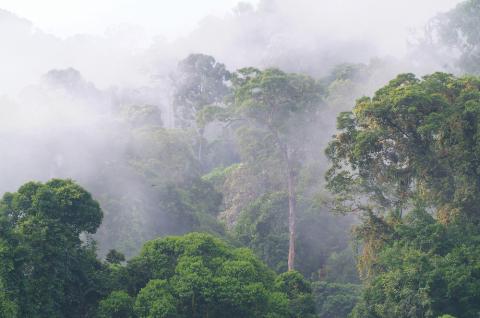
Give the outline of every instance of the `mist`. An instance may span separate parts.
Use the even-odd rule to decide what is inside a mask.
[[[128,228],[114,228],[120,218],[128,219],[141,229],[152,222],[145,210],[160,210],[153,191],[158,184],[182,179],[182,172],[170,173],[173,168],[167,167],[155,177],[147,176],[151,184],[146,185],[132,160],[138,157],[138,130],[121,111],[127,106],[151,105],[159,110],[161,118],[155,125],[164,129],[175,129],[172,93],[172,77],[179,61],[192,53],[210,54],[232,71],[249,65],[260,68],[277,67],[288,72],[305,73],[318,79],[327,78],[337,64],[360,63],[371,70],[369,77],[362,79],[362,83],[336,100],[332,91],[323,118],[324,127],[316,135],[320,148],[324,147],[335,128],[335,117],[339,111],[351,109],[356,98],[370,94],[398,73],[409,72],[421,74],[443,69],[445,64],[434,61],[418,63],[418,50],[409,44],[433,16],[454,6],[460,1],[409,1],[397,2],[374,0],[357,1],[263,0],[257,3],[239,3],[226,12],[208,15],[192,23],[189,30],[170,31],[168,36],[152,33],[162,31],[152,27],[152,20],[142,27],[141,16],[126,24],[115,24],[104,30],[85,25],[86,33],[54,34],[61,24],[48,33],[25,17],[6,10],[0,10],[0,62],[0,144],[3,150],[0,156],[0,192],[13,191],[28,180],[45,181],[52,178],[72,178],[96,194],[105,211],[104,227],[98,231],[100,250],[105,251],[121,239],[111,239],[112,231],[117,232],[114,237],[128,236]],[[158,234],[140,231],[145,234],[134,239],[133,247],[115,246],[132,254],[141,242]],[[124,209],[108,201],[106,192],[126,201]],[[197,169],[186,160],[182,168]],[[192,137],[186,134],[178,137],[184,141]],[[161,212],[155,223],[163,223]],[[14,4],[7,2],[7,7],[14,8]]]
[[[478,264],[480,170],[479,166],[480,96],[480,0],[244,0],[165,1],[145,0],[42,0],[0,0],[0,289],[0,317],[132,317],[280,317],[284,318],[447,317],[466,318],[480,315]]]

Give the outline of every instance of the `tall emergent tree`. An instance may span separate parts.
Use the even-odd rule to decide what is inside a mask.
[[[327,153],[333,164],[327,174],[328,186],[336,196],[338,206],[345,211],[362,211],[363,221],[357,228],[356,233],[362,244],[362,253],[359,265],[366,283],[361,302],[354,312],[354,318],[375,317],[437,317],[447,313],[462,318],[477,316],[480,311],[478,304],[479,273],[478,269],[480,226],[480,183],[480,79],[475,77],[458,78],[450,74],[437,73],[418,79],[412,74],[402,74],[375,93],[373,97],[359,99],[352,112],[342,113],[338,118],[339,131],[329,145]]]
[[[191,54],[186,58],[179,62],[177,70],[173,77],[174,83],[174,92],[173,101],[175,120],[175,126],[183,128],[194,128],[198,134],[199,138],[198,147],[198,158],[199,162],[203,162],[204,142],[204,126],[197,122],[197,114],[203,109],[208,106],[221,104],[226,96],[229,92],[228,82],[230,75],[224,64],[217,62],[212,56],[201,54]]]
[[[361,209],[380,212],[395,212],[400,217],[416,201],[421,200],[436,210],[438,216],[450,220],[458,214],[476,220],[480,217],[476,208],[480,205],[480,164],[478,160],[480,145],[479,117],[480,113],[480,79],[473,77],[457,78],[452,75],[441,73],[436,73],[419,80],[412,74],[402,74],[378,91],[373,98],[360,99],[352,112],[342,113],[338,118],[338,127],[341,131],[336,136],[327,149],[327,154],[332,161],[332,165],[327,175],[328,187],[339,195],[341,203],[349,205],[349,209]]]
[[[217,118],[235,124],[243,147],[255,154],[253,159],[259,166],[262,160],[267,160],[269,165],[277,163],[284,172],[285,183],[288,194],[289,214],[289,242],[288,269],[293,271],[295,258],[296,216],[296,193],[295,189],[298,170],[305,149],[308,142],[309,130],[316,121],[321,101],[321,92],[320,85],[313,79],[307,76],[298,74],[289,74],[277,69],[267,69],[263,71],[253,68],[243,68],[232,75],[233,96],[225,109],[217,109]]]

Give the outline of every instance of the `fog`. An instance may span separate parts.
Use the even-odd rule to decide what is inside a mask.
[[[105,221],[111,230],[118,218],[130,219],[131,226],[144,226],[151,221],[142,217],[142,209],[155,209],[149,200],[149,188],[137,181],[139,175],[129,160],[134,132],[121,113],[122,106],[153,105],[161,111],[162,122],[165,127],[173,128],[171,76],[179,61],[192,52],[212,55],[232,71],[245,66],[278,67],[290,72],[304,72],[319,79],[328,75],[334,66],[341,63],[364,63],[373,67],[372,76],[342,101],[336,101],[336,108],[325,120],[331,127],[318,135],[321,144],[325,144],[331,133],[338,110],[351,108],[355,98],[372,92],[397,73],[407,71],[422,74],[443,68],[446,63],[415,59],[416,49],[412,45],[429,19],[439,12],[453,8],[458,0],[413,1],[357,0],[316,1],[310,0],[262,0],[257,3],[239,3],[226,10],[213,10],[218,3],[205,1],[205,17],[181,13],[177,7],[171,10],[171,28],[162,21],[156,28],[154,11],[169,12],[169,4],[149,1],[123,2],[104,1],[112,6],[112,12],[102,13],[110,6],[100,3],[98,7],[79,11],[79,17],[74,18],[75,11],[49,9],[62,18],[40,12],[33,18],[38,24],[31,22],[23,1],[0,1],[0,7],[20,12],[0,10],[0,146],[0,193],[14,190],[28,180],[47,180],[52,177],[73,178],[93,192],[102,187],[126,200],[133,209],[120,209],[114,204],[108,205],[100,190],[97,196],[106,209]],[[102,23],[89,24],[88,15],[106,17]],[[192,0],[182,5],[198,7],[200,3]],[[122,17],[115,17],[115,8],[119,8]],[[100,237],[107,235],[105,228],[100,230]],[[68,25],[70,17],[76,22]],[[89,1],[92,7],[98,2]],[[171,180],[179,176],[172,174]]]
[[[29,20],[29,16],[17,16],[15,12],[4,11],[0,13],[0,37],[2,44],[0,55],[4,70],[0,78],[0,93],[17,92],[50,70],[73,67],[100,88],[113,86],[144,85],[151,84],[152,75],[168,73],[177,60],[192,52],[200,52],[213,55],[232,69],[247,65],[268,66],[274,65],[324,74],[331,64],[342,62],[366,62],[373,57],[393,56],[399,58],[406,54],[408,39],[432,17],[437,13],[454,7],[458,0],[425,1],[417,2],[409,0],[400,2],[372,0],[358,1],[264,0],[256,4],[240,3],[224,14],[218,13],[195,19],[188,13],[180,14],[176,5],[154,4],[150,1],[138,4],[130,15],[126,14],[133,4],[125,0],[114,4],[109,1],[92,8],[77,11],[67,10],[65,5],[57,7],[58,11],[36,15],[36,20],[45,22],[47,28],[57,32],[47,32]],[[159,28],[154,28],[155,21],[151,12],[159,11],[159,17],[164,17],[169,10],[178,15],[178,21],[172,24],[188,24],[190,30],[169,31],[163,27],[165,23],[158,19]],[[32,13],[27,2],[2,0],[0,6]],[[117,11],[128,20],[128,24],[114,18],[112,13],[106,14],[109,3],[113,12]],[[104,28],[90,21],[98,15],[104,17],[103,24],[112,23]],[[60,31],[69,27],[68,19],[75,21],[76,28],[66,34]],[[205,12],[217,4],[206,1]],[[49,19],[58,23],[55,28],[50,25]],[[83,22],[85,31],[80,30]],[[146,16],[143,22],[141,13]]]

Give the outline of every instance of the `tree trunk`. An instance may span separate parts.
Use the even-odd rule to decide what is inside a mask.
[[[198,131],[199,136],[198,153],[198,159],[200,166],[201,171],[203,174],[204,170],[203,160],[204,152],[204,130],[203,128],[199,128]]]
[[[295,249],[296,227],[296,199],[295,194],[294,173],[289,152],[286,146],[284,152],[287,168],[287,176],[288,192],[289,212],[289,216],[288,220],[289,226],[289,242],[288,265],[288,270],[290,271],[294,270],[295,256]]]

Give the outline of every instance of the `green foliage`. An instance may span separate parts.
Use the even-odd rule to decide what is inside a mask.
[[[207,234],[193,233],[180,237],[169,237],[148,242],[138,257],[131,259],[126,266],[119,265],[124,259],[124,255],[112,249],[106,257],[107,263],[103,264],[96,259],[94,242],[82,243],[79,234],[94,231],[93,224],[98,224],[102,214],[98,205],[85,190],[69,180],[53,180],[46,183],[28,183],[12,194],[7,193],[0,202],[0,262],[0,317],[126,317],[225,317],[307,317],[314,312],[310,286],[299,273],[287,273],[275,280],[275,274],[256,258],[250,250],[230,247],[224,241]],[[186,203],[198,205],[194,208],[206,214],[210,207],[209,202],[198,202],[211,191],[204,181],[197,181],[183,199]]]
[[[360,285],[350,284],[332,283],[324,281],[321,281],[313,283],[313,293],[315,298],[315,302],[318,315],[321,318],[344,318],[348,316],[360,298],[361,287]]]
[[[114,162],[113,175],[105,176],[123,185],[110,188],[101,182],[96,190],[102,194],[100,198],[107,215],[106,221],[102,226],[97,237],[102,243],[101,254],[105,255],[112,248],[122,252],[128,257],[135,255],[146,240],[163,235],[180,234],[194,230],[211,230],[220,233],[221,227],[215,221],[214,215],[219,210],[215,205],[221,201],[220,194],[214,192],[209,185],[200,181],[200,166],[195,154],[194,147],[195,138],[185,131],[163,128],[156,126],[144,126],[133,129],[130,133],[127,150],[123,163]]]
[[[245,68],[238,71],[233,75],[232,80],[234,87],[234,112],[236,115],[245,116],[254,120],[268,129],[277,132],[285,137],[294,135],[293,133],[301,128],[298,124],[305,125],[315,119],[318,108],[321,101],[321,88],[315,80],[307,76],[298,74],[288,74],[276,69],[269,69],[262,71],[252,68]]]
[[[8,194],[6,199],[3,200],[4,208],[5,213],[9,214],[12,221],[17,222],[30,217],[38,217],[58,222],[69,229],[73,235],[78,235],[82,232],[94,233],[101,223],[103,216],[98,203],[92,199],[91,195],[82,188],[70,180],[53,179],[44,185],[37,183],[28,183],[22,186],[12,197]]]
[[[331,253],[325,263],[322,274],[324,279],[329,282],[344,283],[360,283],[356,266],[356,260],[353,253],[352,247],[349,246],[343,250],[338,252],[335,251]]]
[[[234,235],[240,242],[253,249],[262,260],[270,267],[274,269],[278,272],[286,271],[287,267],[286,263],[288,251],[288,199],[284,193],[275,193],[273,194],[268,194],[256,200],[252,204],[242,211],[234,228]]]
[[[310,136],[309,131],[316,122],[321,102],[321,85],[311,77],[299,74],[290,74],[274,68],[268,69],[262,71],[255,68],[243,68],[231,75],[232,93],[224,107],[207,108],[203,111],[210,116],[205,117],[214,118],[234,125],[239,146],[241,158],[245,164],[235,171],[249,173],[248,182],[263,190],[256,193],[250,189],[242,192],[252,200],[252,195],[257,198],[265,193],[282,191],[288,193],[289,214],[287,214],[289,239],[288,260],[288,268],[293,270],[295,259],[295,248],[296,228],[294,220],[297,213],[295,205],[296,197],[297,176],[301,166],[301,161],[305,156],[306,143]],[[239,211],[247,205],[243,203],[232,211],[226,210],[228,226],[235,223]]]
[[[231,172],[239,168],[241,164],[233,164],[233,165],[226,167],[218,167],[214,169],[207,174],[202,177],[205,181],[210,182],[213,184],[216,189],[221,188],[226,179]]]
[[[168,129],[142,122],[138,127],[121,127],[125,131],[115,138],[121,140],[120,145],[115,145],[123,150],[112,155],[105,151],[107,157],[95,163],[100,171],[90,188],[95,192],[105,213],[105,219],[96,236],[100,243],[100,254],[105,256],[110,249],[115,249],[125,254],[127,258],[136,254],[146,240],[162,235],[170,234],[164,228],[158,225],[163,221],[168,224],[170,216],[161,209],[162,190],[169,184],[182,184],[193,178],[200,178],[200,170],[193,145],[195,138],[187,132],[173,129]]]
[[[216,220],[222,201],[222,195],[214,189],[212,184],[199,178],[195,178],[183,183],[173,184],[168,185],[160,192],[161,207],[167,218],[158,220],[155,227],[161,229],[163,233],[172,234],[181,234],[197,230],[219,234],[224,234],[224,227]]]
[[[263,195],[242,210],[233,229],[234,238],[250,248],[271,268],[279,272],[286,271],[287,267],[286,261],[288,250],[288,198],[285,193],[279,192]],[[350,225],[349,220],[341,216],[332,215],[322,207],[315,204],[308,206],[300,200],[297,222],[298,231],[297,238],[297,252],[298,256],[297,269],[307,277],[318,276],[320,270],[328,265],[327,260],[330,254],[341,251],[347,247],[347,238],[349,234]],[[341,266],[335,266],[338,276],[345,275],[346,282],[356,281],[355,262],[352,258],[344,261],[345,272],[341,274]],[[322,270],[331,271],[331,267]]]
[[[480,269],[479,265],[480,251],[478,244],[480,237],[480,233],[477,227],[473,225],[459,224],[443,225],[437,222],[424,211],[417,211],[407,217],[404,222],[395,226],[394,231],[396,239],[388,242],[372,265],[377,273],[369,280],[362,298],[362,302],[353,317],[438,317],[443,313],[448,312],[457,317],[473,317],[479,315],[478,295],[480,283]]]
[[[305,146],[311,136],[309,129],[316,123],[322,100],[321,94],[322,88],[314,79],[304,75],[286,73],[278,69],[267,69],[263,71],[253,68],[243,68],[232,75],[233,93],[225,110],[229,115],[222,120],[232,123],[236,129],[242,159],[251,165],[251,168],[268,176],[272,184],[278,182],[272,175],[286,175],[287,164],[298,173],[299,160],[305,155]],[[286,184],[285,180],[281,179],[280,183]]]
[[[198,175],[200,170],[193,146],[193,137],[184,131],[178,130],[169,130],[161,128],[143,127],[134,131],[131,138],[129,150],[130,158],[130,164],[138,170],[152,185],[159,186],[169,182],[177,181],[181,182],[186,181],[189,177]]]
[[[194,126],[196,125],[197,115],[203,108],[223,102],[224,97],[230,92],[227,83],[230,77],[230,73],[226,69],[224,64],[218,62],[211,56],[200,54],[191,54],[186,58],[179,62],[176,74],[173,79],[175,88],[174,95],[174,108],[175,112],[176,126],[185,128]],[[204,128],[203,120],[198,120],[199,128]]]
[[[227,316],[238,317],[298,317],[287,313],[290,309],[300,313],[311,313],[312,307],[310,287],[300,274],[295,273],[295,279],[289,280],[282,278],[277,279],[274,286],[275,275],[247,249],[234,249],[219,239],[207,234],[191,233],[181,237],[169,237],[147,242],[139,256],[129,261],[126,269],[129,277],[128,286],[131,293],[138,294],[135,304],[135,311],[139,317],[223,317]],[[290,285],[299,287],[291,294],[287,295],[285,291]],[[294,274],[289,274],[282,277],[289,277]]]
[[[2,283],[2,280],[0,280],[0,317],[4,318],[11,317],[17,317],[18,315],[18,305],[15,301],[11,300],[8,294],[8,293]],[[1,261],[0,264],[2,264]]]
[[[315,306],[314,299],[312,295],[312,289],[310,284],[299,272],[293,271],[288,271],[278,276],[275,281],[275,289],[280,292],[286,294],[289,301],[289,317],[294,318],[312,318],[316,317],[315,312]]]
[[[446,313],[459,317],[473,317],[479,314],[478,300],[479,272],[478,265],[479,251],[478,209],[480,194],[478,151],[480,79],[472,77],[459,78],[443,73],[437,73],[418,79],[413,74],[402,74],[375,93],[374,97],[359,99],[353,111],[338,116],[338,127],[340,131],[329,145],[327,153],[333,164],[327,174],[328,187],[336,196],[337,209],[361,212],[362,223],[354,230],[361,251],[359,266],[365,282],[365,288],[360,301],[352,312],[352,317],[437,317]]]
[[[205,125],[212,120],[215,112],[214,109],[223,104],[225,98],[230,92],[230,86],[228,82],[231,74],[226,70],[225,65],[218,62],[211,56],[200,54],[191,54],[186,58],[179,62],[176,72],[173,77],[174,84],[173,105],[176,127],[186,129],[194,128],[197,137],[194,144],[198,161],[202,171],[209,166],[206,159],[212,160],[212,152],[205,137]]]
[[[133,309],[134,300],[127,293],[123,291],[114,291],[106,298],[99,302],[99,306],[97,318],[135,318],[134,314]]]
[[[142,289],[140,291],[135,302],[135,311],[138,317],[143,318],[168,318],[179,317],[176,313],[176,303],[175,299],[169,291],[168,292],[169,287],[167,282],[163,280],[153,279]]]
[[[0,220],[2,227],[0,234],[0,285],[2,289],[0,294],[1,310],[5,313],[15,313],[19,317],[81,317],[93,311],[99,296],[97,291],[98,281],[95,276],[95,271],[101,266],[95,256],[94,245],[82,243],[79,236],[82,233],[94,233],[101,221],[103,214],[97,202],[93,200],[90,194],[71,180],[54,179],[44,184],[33,182],[26,183],[16,193],[6,193],[0,203]]]
[[[125,255],[113,249],[112,248],[107,254],[105,258],[106,262],[110,263],[111,264],[119,264],[125,261]]]
[[[419,80],[412,74],[402,74],[378,91],[373,98],[364,98],[359,100],[353,112],[341,114],[338,121],[340,132],[330,144],[326,153],[332,161],[332,166],[327,174],[328,188],[337,194],[339,201],[347,210],[372,209],[376,212],[395,211],[399,216],[411,205],[413,200],[422,200],[429,204],[434,205],[446,222],[455,217],[456,211],[473,218],[479,202],[478,164],[475,159],[477,155],[478,124],[477,113],[480,106],[478,102],[480,82],[477,78],[457,78],[451,75],[440,73],[436,73]],[[367,196],[370,201],[360,200],[361,196]]]
[[[234,261],[239,255],[232,254],[224,243],[213,237],[203,234],[190,234],[183,237],[172,237],[147,243],[139,256],[139,260],[148,263],[147,267],[153,269],[150,279],[161,279],[170,282],[170,286],[182,308],[183,313],[189,315],[196,315],[201,312],[220,310],[221,303],[214,302],[213,296],[218,293],[217,298],[222,296],[221,292],[229,292],[222,288],[223,284],[234,283],[235,276],[226,278],[222,275],[215,277],[217,272],[219,274],[235,264]],[[248,277],[248,281],[242,283],[255,284],[260,281],[257,273],[256,277]],[[228,302],[239,300],[235,297],[230,298],[224,297],[224,306],[229,306]],[[266,268],[262,268],[264,274],[273,279],[273,275],[269,273]],[[248,293],[254,286],[246,284],[244,291]],[[247,259],[243,260],[238,259],[244,266]],[[226,260],[232,258],[231,263]],[[242,288],[236,292],[241,293]],[[255,265],[260,266],[259,262]]]

